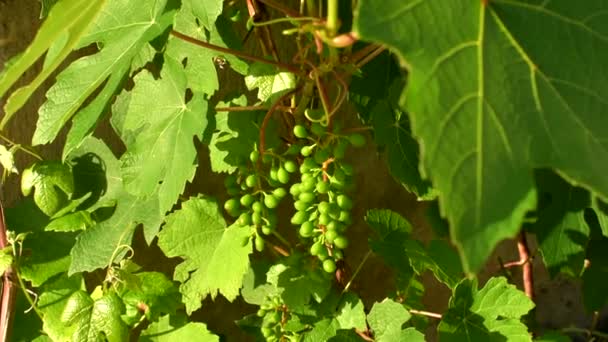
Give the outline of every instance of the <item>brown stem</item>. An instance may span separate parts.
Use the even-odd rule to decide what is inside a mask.
[[[213,50],[229,54],[245,59],[252,61],[257,62],[263,63],[275,66],[280,69],[286,70],[296,74],[300,74],[300,71],[298,67],[280,62],[270,60],[255,56],[239,51],[214,45],[197,39],[174,30],[172,30],[171,34],[176,37],[183,40],[196,45]]]
[[[291,17],[300,17],[300,15],[298,12],[286,7],[279,3],[274,1],[275,0],[258,0],[258,1],[271,7]]]
[[[366,64],[372,60],[380,54],[385,51],[386,47],[380,46],[369,54],[360,60],[355,63],[356,67],[359,68],[363,67]]]
[[[1,304],[0,302],[0,341],[10,341],[12,326],[13,315],[15,304],[17,289],[16,285],[13,281],[14,272],[11,266],[4,273],[3,278]],[[0,200],[0,250],[8,246],[7,236],[7,232],[5,223],[3,207]]]
[[[526,238],[525,232],[521,231],[518,237],[518,241],[517,243],[520,261],[523,261],[522,269],[523,275],[523,281],[524,291],[529,298],[533,300],[534,296],[533,271],[531,262],[525,262],[530,259],[530,253]]]
[[[411,309],[408,310],[411,314],[416,315],[417,315],[429,317],[431,318],[442,319],[442,315],[437,313],[426,311]]]
[[[266,114],[261,125],[259,138],[260,144],[259,149],[260,155],[263,155],[265,150],[265,130],[272,115],[278,108],[284,100],[298,91],[299,91],[299,87],[292,90],[282,95],[271,107]]]
[[[360,336],[363,340],[372,342],[375,341],[370,335],[369,331],[364,331],[357,329],[355,329],[355,333]]]

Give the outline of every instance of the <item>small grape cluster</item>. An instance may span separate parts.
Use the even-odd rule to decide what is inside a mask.
[[[259,317],[263,319],[262,321],[261,332],[266,341],[275,341],[290,340],[298,336],[292,332],[284,331],[283,326],[289,318],[289,312],[279,296],[274,296],[266,299],[266,303],[262,304],[256,314]]]
[[[255,238],[255,247],[257,251],[264,251],[265,241],[262,235],[271,235],[276,231],[278,218],[275,210],[287,193],[284,185],[290,182],[290,174],[297,171],[297,165],[294,161],[275,155],[270,151],[261,156],[258,150],[254,149],[249,156],[249,162],[244,162],[239,165],[237,172],[226,177],[225,184],[228,194],[232,197],[225,202],[224,208],[229,215],[237,219],[235,224],[253,227],[252,234]]]
[[[325,271],[331,273],[336,272],[336,262],[344,257],[342,250],[346,248],[349,242],[344,234],[346,229],[352,222],[350,211],[354,205],[347,193],[353,187],[353,166],[343,161],[348,145],[359,147],[365,145],[365,138],[359,134],[353,134],[345,136],[328,133],[326,128],[319,123],[313,123],[309,131],[302,125],[296,125],[292,131],[297,138],[313,143],[300,148],[300,153],[304,158],[300,166],[300,182],[293,184],[290,188],[290,193],[293,197],[296,212],[291,219],[291,223],[299,227],[299,235],[304,238],[312,240],[310,254],[319,258]]]

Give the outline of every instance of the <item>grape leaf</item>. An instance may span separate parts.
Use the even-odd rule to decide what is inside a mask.
[[[250,304],[260,306],[267,302],[267,298],[278,295],[278,289],[274,286],[266,282],[267,277],[266,277],[269,267],[266,263],[256,260],[252,260],[251,266],[243,279],[243,286],[241,290],[241,295],[244,301]]]
[[[592,198],[592,205],[591,207],[596,215],[599,222],[599,225],[604,236],[608,237],[608,205],[596,197]]]
[[[192,137],[200,137],[206,125],[206,101],[201,94],[195,94],[190,101],[186,104],[186,79],[184,71],[180,63],[166,55],[160,80],[155,80],[150,72],[143,70],[134,79],[135,85],[131,93],[128,111],[124,120],[122,130],[130,132],[134,138],[126,143],[127,151],[121,158],[124,184],[129,192],[137,196],[146,197],[157,191],[160,210],[162,215],[171,208],[185,188],[186,183],[192,179],[196,168],[195,161],[197,152]],[[155,236],[145,235],[148,242]],[[151,104],[150,99],[154,99],[154,105]],[[160,183],[160,188],[155,186]]]
[[[352,292],[348,292],[343,297],[340,306],[338,307],[336,319],[340,325],[340,329],[357,329],[363,331],[367,329],[366,317],[363,303],[359,297]]]
[[[411,315],[407,309],[402,305],[387,298],[382,301],[374,304],[368,315],[367,320],[374,335],[375,340],[380,342],[385,341],[399,341],[402,333],[402,325],[410,319]]]
[[[195,93],[199,92],[209,94],[213,94],[219,87],[219,83],[215,66],[212,59],[220,53],[209,49],[205,49],[171,35],[167,44],[166,50],[166,54],[181,62],[185,59],[188,60],[185,67],[188,87]],[[207,41],[207,35],[204,29],[200,25],[193,13],[192,6],[194,5],[198,7],[205,6],[199,1],[183,1],[182,6],[175,16],[174,29],[181,33],[203,41]]]
[[[537,235],[540,249],[544,262],[553,277],[561,271],[577,278],[581,273],[584,265],[585,252],[589,238],[590,230],[585,218],[585,209],[591,205],[591,199],[589,194],[586,190],[572,186],[551,171],[541,170],[536,173],[537,188],[540,198],[536,222],[530,225],[529,230]]]
[[[43,144],[53,141],[63,126],[89,96],[112,74],[127,72],[132,60],[146,44],[160,34],[172,21],[172,12],[162,16],[166,0],[133,2],[122,0],[108,0],[101,13],[85,36],[80,40],[78,47],[86,46],[92,43],[98,43],[102,48],[98,53],[80,58],[74,62],[58,75],[55,84],[46,92],[47,100],[40,109],[37,127],[32,140],[33,145]],[[94,106],[106,106],[102,101],[97,101]]]
[[[75,342],[80,342],[97,341],[102,333],[108,342],[120,342],[128,340],[128,328],[122,320],[120,315],[124,310],[124,306],[121,300],[113,293],[107,294],[94,301],[85,291],[77,291],[70,296],[61,315],[61,322],[68,328],[75,327],[71,340]]]
[[[64,0],[55,6],[39,29],[35,38],[17,60],[13,61],[10,67],[0,75],[0,99],[4,96],[7,90],[22,76],[24,72],[36,62],[40,56],[58,40],[63,40],[60,48],[56,47],[53,52],[54,58],[45,63],[44,68],[31,83],[16,90],[7,101],[5,108],[5,114],[0,124],[0,131],[13,115],[27,100],[32,94],[52,73],[68,55],[98,15],[106,1],[68,0]]]
[[[589,267],[585,268],[582,277],[582,286],[583,302],[587,310],[591,312],[602,309],[608,302],[608,284],[605,280],[608,275],[608,255],[605,253],[608,248],[608,239],[598,233],[591,240],[587,250],[586,257],[589,261]]]
[[[224,220],[216,202],[208,198],[200,197],[190,199],[182,204],[181,209],[167,216],[166,223],[158,238],[158,244],[167,257],[180,257],[185,260],[175,268],[174,280],[182,282],[180,289],[188,314],[201,307],[201,302],[208,294],[214,299],[219,292],[230,301],[234,300],[239,294],[239,290],[242,286],[243,278],[249,267],[249,255],[252,251],[250,236],[250,228],[234,225],[227,228]]]
[[[222,12],[223,6],[223,0],[214,0],[200,1],[186,0],[183,4],[190,5],[192,9],[192,13],[200,20],[203,26],[209,30],[212,30],[216,20]]]
[[[167,315],[162,317],[156,322],[149,325],[141,334],[139,341],[144,342],[176,342],[180,341],[197,342],[219,342],[219,338],[208,331],[205,324],[198,322],[194,322],[188,323],[186,317],[180,316],[171,316]]]
[[[314,324],[312,329],[304,334],[303,342],[309,342],[326,341],[335,336],[339,328],[339,324],[337,320],[332,318],[327,318],[315,323]]]
[[[6,270],[10,268],[12,264],[14,259],[12,253],[12,248],[6,248],[0,251],[0,276],[3,276],[6,271]]]
[[[7,173],[12,173],[19,174],[18,170],[15,165],[14,156],[14,148],[8,149],[3,145],[0,144],[0,166],[2,166]]]
[[[296,84],[295,76],[293,73],[281,71],[277,71],[275,67],[264,63],[256,62],[251,65],[250,66],[248,74],[245,78],[245,84],[249,90],[258,89],[257,96],[260,101],[264,102],[275,99],[285,92],[295,88]]]
[[[409,259],[411,265],[417,274],[421,274],[428,270],[432,272],[436,278],[450,288],[454,288],[464,275],[457,254],[447,242],[440,240],[434,240],[430,242],[429,246],[425,249],[419,241],[410,239],[405,242],[405,251]]]
[[[477,1],[457,0],[446,4],[433,1],[409,0],[374,1],[364,0],[358,3],[358,14],[353,27],[362,39],[379,42],[394,48],[409,66],[408,84],[403,97],[403,104],[411,116],[414,135],[419,139],[423,172],[439,193],[442,213],[450,222],[452,235],[460,251],[466,272],[474,272],[480,269],[498,241],[516,235],[527,211],[535,208],[536,196],[531,170],[540,167],[554,168],[570,182],[578,184],[596,193],[604,200],[608,198],[608,178],[604,177],[608,164],[607,134],[608,117],[600,114],[607,110],[606,97],[608,74],[597,71],[608,57],[605,23],[597,14],[607,10],[604,1],[588,2],[584,8],[566,0],[545,3],[516,0]]]
[[[24,171],[21,180],[21,189],[23,194],[27,196],[34,190],[34,200],[38,207],[48,216],[52,216],[64,206],[74,191],[74,183],[72,173],[70,167],[57,161],[43,161],[35,164]]]
[[[317,265],[309,263],[303,255],[298,254],[294,254],[282,263],[274,264],[267,273],[267,279],[268,283],[276,287],[281,298],[290,311],[297,312],[308,310],[311,299],[319,303],[329,294],[331,287],[331,283],[327,275],[322,272]]]
[[[439,337],[442,341],[489,341],[496,340],[531,341],[531,335],[527,332],[527,328],[519,319],[534,307],[534,303],[522,292],[518,290],[503,277],[496,277],[490,279],[482,289],[478,290],[476,280],[465,279],[457,285],[450,300],[448,311],[444,314],[438,327]]]
[[[69,341],[77,326],[66,327],[61,318],[64,309],[71,295],[80,290],[86,290],[84,281],[80,275],[69,277],[63,275],[44,285],[36,307],[43,315],[43,330],[54,341]]]
[[[98,200],[89,210],[112,203],[115,207],[113,214],[107,219],[86,230],[79,235],[70,253],[72,257],[69,273],[89,271],[105,267],[112,261],[118,262],[126,253],[125,245],[130,245],[134,230],[139,223],[144,225],[144,235],[153,236],[160,226],[162,218],[158,205],[158,200],[154,195],[147,198],[135,197],[124,190],[118,162],[108,147],[98,140],[90,137],[70,158],[85,156],[93,158],[102,168],[105,172],[105,177],[95,173],[95,178],[102,176],[102,184],[106,184]]]
[[[169,314],[174,314],[181,304],[179,291],[173,282],[167,278],[164,274],[156,272],[143,272],[134,274],[138,284],[127,289],[120,295],[125,305],[140,308],[144,308],[143,310],[147,319],[152,322],[156,321],[162,313]]]
[[[44,229],[48,222],[48,218],[34,203],[31,199],[26,199],[13,208],[6,208],[6,221],[8,229],[18,234],[26,233],[27,234],[22,246],[23,250],[27,252],[19,259],[19,271],[22,278],[31,282],[33,286],[39,286],[55,275],[68,271],[70,260],[69,252],[74,243],[76,234],[72,233],[65,233],[45,232]]]
[[[73,213],[60,217],[51,221],[44,229],[45,231],[68,232],[83,230],[87,229],[95,224],[90,215],[88,211],[78,211]]]

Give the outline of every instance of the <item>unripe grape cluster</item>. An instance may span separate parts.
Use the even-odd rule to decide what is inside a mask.
[[[238,225],[252,227],[252,234],[255,238],[254,244],[257,251],[264,251],[265,241],[262,235],[269,235],[276,231],[278,218],[275,210],[287,193],[284,185],[290,182],[291,174],[297,171],[297,164],[292,160],[273,155],[269,153],[261,156],[258,150],[254,149],[249,156],[249,161],[242,162],[237,172],[226,177],[225,184],[228,194],[232,197],[225,202],[224,208],[229,215],[235,218]]]
[[[322,263],[323,269],[329,273],[336,272],[336,262],[343,258],[343,250],[347,247],[349,242],[345,235],[345,230],[352,223],[350,212],[354,204],[348,194],[353,185],[354,170],[352,166],[343,160],[348,145],[359,147],[365,144],[365,138],[359,134],[344,136],[328,133],[326,128],[318,123],[313,123],[308,131],[303,125],[296,125],[293,130],[294,135],[299,138],[311,143],[300,148],[300,153],[304,158],[299,168],[300,174],[300,181],[291,186],[290,193],[293,197],[296,211],[291,219],[291,223],[299,227],[299,234],[303,239],[312,240],[310,254],[317,257]]]
[[[256,314],[258,317],[262,318],[261,332],[266,341],[272,341],[291,340],[298,336],[292,332],[285,331],[283,328],[284,324],[288,321],[290,315],[285,304],[281,300],[280,296],[275,296],[273,297],[267,297],[265,303],[261,305]]]

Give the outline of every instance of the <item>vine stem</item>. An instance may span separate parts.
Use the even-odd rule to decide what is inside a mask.
[[[300,70],[295,66],[287,64],[280,62],[270,60],[255,56],[239,51],[214,45],[200,40],[177,31],[171,30],[171,35],[190,43],[196,45],[212,50],[225,53],[249,60],[251,61],[263,63],[275,66],[280,69],[286,70],[295,74],[301,74]]]
[[[530,260],[530,253],[525,233],[523,230],[519,234],[517,243],[520,261],[523,262],[522,269],[523,280],[524,290],[526,294],[530,299],[534,300],[534,293],[533,274],[532,263],[526,261]]]
[[[565,328],[561,329],[562,332],[567,333],[575,333],[580,334],[591,335],[599,337],[603,339],[608,339],[608,333],[599,332],[599,331],[585,329],[573,327],[569,328]]]
[[[29,150],[29,149],[24,147],[19,144],[15,143],[14,141],[0,133],[0,138],[8,143],[13,146],[17,146],[18,149],[30,155],[39,160],[43,160],[43,158],[39,155],[33,151]]]
[[[407,310],[412,314],[414,315],[418,315],[433,318],[438,319],[442,319],[442,315],[437,313],[427,311],[412,309]]]
[[[299,87],[292,90],[282,95],[271,107],[266,114],[263,120],[262,124],[260,128],[259,143],[260,141],[259,149],[260,155],[263,155],[265,150],[265,130],[272,115],[284,100],[298,91],[299,91]]]
[[[15,308],[16,293],[16,287],[13,281],[14,271],[12,267],[9,267],[4,273],[3,278],[1,303],[0,304],[0,339],[3,341],[10,341],[12,326],[13,313]],[[4,216],[3,206],[0,199],[0,248],[4,248],[8,246],[7,233]]]
[[[286,7],[279,3],[274,1],[275,0],[258,0],[258,1],[271,7],[291,17],[292,17],[296,18],[301,16],[298,12]]]

